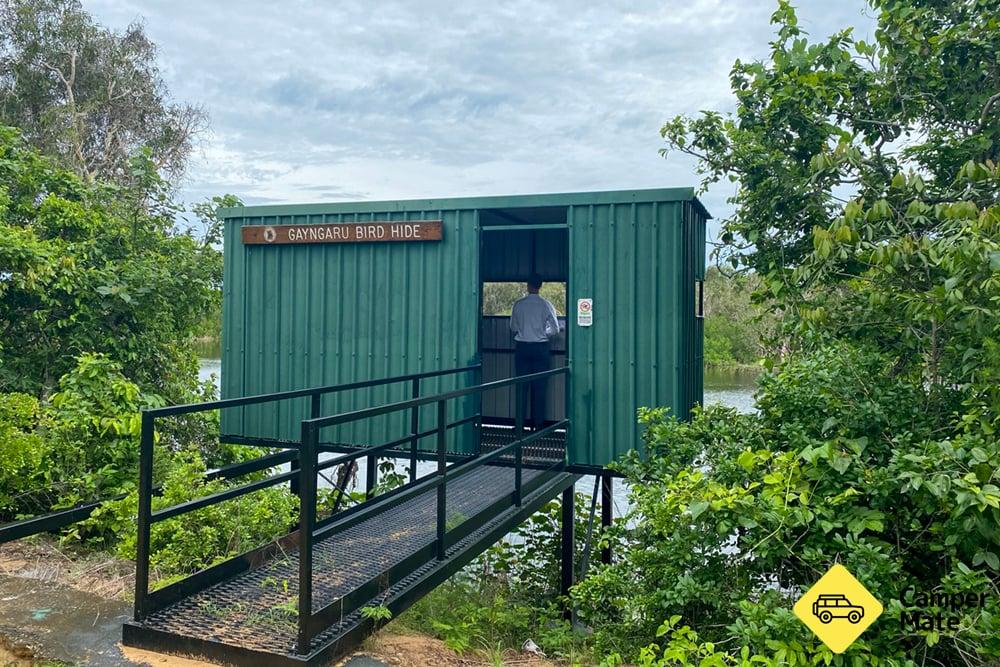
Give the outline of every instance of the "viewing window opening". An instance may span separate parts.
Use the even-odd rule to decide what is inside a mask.
[[[526,294],[525,282],[483,282],[482,316],[509,316],[516,301]],[[566,317],[566,282],[544,282],[539,294],[552,303],[558,316]]]

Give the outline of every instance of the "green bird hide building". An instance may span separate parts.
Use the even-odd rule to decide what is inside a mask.
[[[639,407],[666,406],[683,418],[703,396],[703,322],[701,314],[707,212],[690,188],[225,208],[225,252],[222,354],[222,398],[230,398],[478,365],[477,370],[422,380],[421,396],[513,376],[513,342],[504,316],[483,313],[484,283],[523,282],[533,274],[566,286],[566,331],[553,349],[553,365],[569,365],[569,374],[548,383],[548,417],[567,420],[566,461],[575,470],[596,470],[643,444],[635,413]],[[308,397],[222,410],[223,437],[240,441],[297,441],[301,420],[311,416]],[[463,397],[449,404],[449,421],[475,413],[482,417],[448,432],[448,449],[456,454],[477,452],[481,424],[511,424],[514,402],[508,387],[483,396]],[[374,445],[410,434],[410,416],[399,412],[326,430],[322,439],[347,446]],[[409,399],[413,387],[405,382],[324,395],[320,411],[326,415]],[[419,414],[420,429],[434,427],[434,405]]]

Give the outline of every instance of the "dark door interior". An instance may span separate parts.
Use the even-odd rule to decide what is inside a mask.
[[[568,273],[568,236],[565,207],[480,211],[481,238],[480,263],[481,295],[480,353],[483,366],[482,377],[484,382],[514,377],[514,340],[509,328],[510,305],[525,293],[525,281],[536,272],[546,282],[541,293],[554,304],[564,329],[562,334],[551,341],[551,367],[565,366],[567,362],[568,336],[565,314]],[[484,423],[509,424],[514,420],[514,391],[507,388],[490,392],[483,397],[482,411]],[[548,383],[546,417],[549,421],[564,419],[566,413],[566,388],[565,375],[550,379]]]

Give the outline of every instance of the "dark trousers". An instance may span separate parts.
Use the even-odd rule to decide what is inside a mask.
[[[550,369],[550,346],[549,342],[530,343],[515,341],[515,352],[514,356],[515,372],[519,376],[542,372]],[[548,377],[531,381],[521,392],[522,401],[520,408],[525,416],[525,424],[537,428],[542,428],[545,420],[546,389]],[[531,409],[529,418],[526,409],[529,392]]]

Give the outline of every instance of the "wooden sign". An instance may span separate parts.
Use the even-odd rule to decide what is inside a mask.
[[[442,237],[442,220],[430,221],[380,221],[325,224],[283,225],[251,225],[242,227],[242,240],[244,244],[296,244],[321,243],[390,242],[440,241]]]

